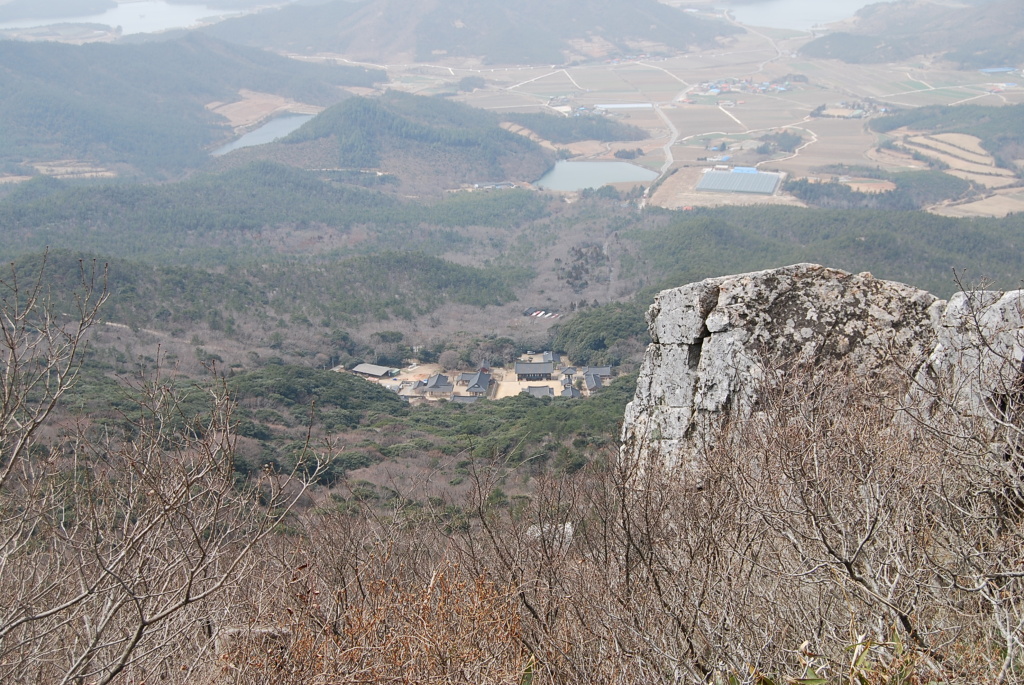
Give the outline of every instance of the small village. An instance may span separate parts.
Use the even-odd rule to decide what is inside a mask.
[[[613,378],[611,367],[586,366],[576,367],[565,363],[557,353],[546,351],[537,353],[528,352],[520,357],[512,367],[496,368],[485,367],[449,375],[437,364],[413,364],[401,369],[366,363],[355,366],[349,372],[376,383],[394,392],[411,404],[446,401],[462,404],[471,404],[483,399],[500,399],[526,393],[537,398],[552,397],[581,398],[595,394]]]
[[[727,78],[705,81],[693,88],[690,92],[690,96],[719,96],[723,94],[776,94],[786,92],[794,88],[796,83],[804,84],[808,83],[807,77],[799,74],[792,74],[782,78],[765,81],[760,81],[753,77],[747,78]],[[687,104],[694,104],[696,100],[686,99],[681,101]]]

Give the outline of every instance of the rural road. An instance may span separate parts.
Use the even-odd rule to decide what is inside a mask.
[[[665,161],[659,171],[659,178],[664,177],[674,163],[672,148],[681,136],[679,130],[662,109],[662,103],[654,103],[656,112],[669,128],[670,134],[669,140],[663,148],[665,157]],[[662,67],[643,62],[638,62],[639,65],[663,72],[686,87],[674,97],[674,102],[683,100],[693,90],[694,85],[686,81],[670,71]]]
[[[669,128],[670,132],[670,139],[664,147],[665,160],[659,171],[659,178],[664,176],[675,162],[672,148],[679,138],[679,132],[677,128],[668,116],[664,112],[661,106],[656,103],[655,109],[660,118],[664,121]]]

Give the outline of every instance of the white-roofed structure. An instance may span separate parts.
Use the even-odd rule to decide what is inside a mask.
[[[366,363],[362,363],[353,368],[352,371],[356,373],[377,378],[389,377],[397,373],[397,369],[383,366]]]
[[[733,170],[732,171],[712,170],[705,173],[695,188],[699,191],[747,193],[770,195],[776,191],[782,179],[780,174],[756,171],[752,173],[745,168],[741,171]]]

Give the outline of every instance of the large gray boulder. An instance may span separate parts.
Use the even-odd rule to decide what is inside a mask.
[[[691,467],[699,465],[707,449],[715,443],[715,429],[726,415],[746,416],[755,409],[765,375],[801,363],[836,359],[850,372],[870,375],[898,364],[900,369],[921,370],[920,383],[933,382],[967,344],[964,302],[956,297],[950,305],[926,292],[904,284],[809,264],[799,264],[776,269],[710,279],[660,293],[647,315],[652,339],[641,370],[635,397],[627,408],[623,428],[623,457],[637,460],[656,459],[669,466]],[[1000,349],[1020,350],[1006,337],[1021,334],[1020,293],[981,293],[981,316],[992,320],[987,330],[1003,335]]]
[[[1006,292],[978,291],[956,293],[949,301],[937,326],[935,343],[931,352],[918,368],[904,402],[906,411],[913,423],[939,425],[947,439],[955,440],[960,452],[978,454],[986,452],[1004,458],[1024,451],[1024,306],[1024,290]]]

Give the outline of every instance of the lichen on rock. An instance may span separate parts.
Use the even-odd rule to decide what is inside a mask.
[[[948,304],[925,291],[904,284],[810,264],[799,264],[775,269],[709,279],[660,293],[647,315],[652,338],[641,370],[635,397],[627,408],[623,430],[623,457],[636,460],[656,458],[669,466],[697,466],[715,440],[716,427],[729,417],[748,416],[755,408],[766,375],[804,364],[839,362],[847,371],[867,376],[895,368],[910,370],[929,369],[933,378],[943,367],[942,349],[962,352],[965,345],[964,298],[955,298]],[[1021,328],[1019,293],[983,294],[988,331],[1019,336]],[[1013,356],[1021,345],[1003,340]]]

